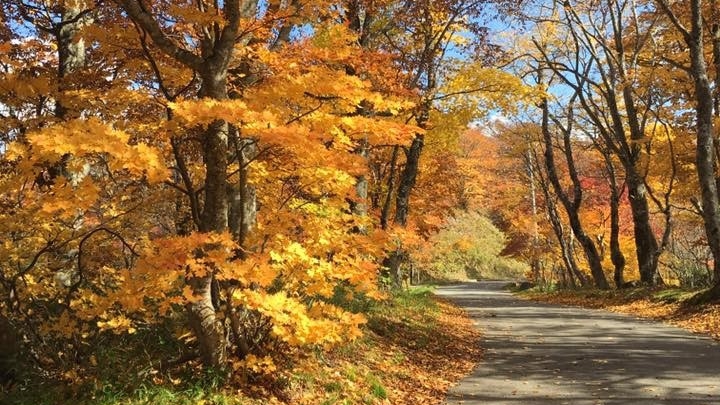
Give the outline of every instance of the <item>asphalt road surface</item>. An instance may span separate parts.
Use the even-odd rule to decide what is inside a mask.
[[[439,287],[436,294],[453,301],[467,310],[483,334],[484,359],[474,371],[448,393],[447,404],[482,405],[654,405],[659,404],[696,405],[720,405],[720,343],[668,325],[603,311],[556,306],[517,299],[501,288],[507,282],[479,282]]]

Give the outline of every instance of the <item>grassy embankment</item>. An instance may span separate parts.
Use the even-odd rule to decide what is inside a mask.
[[[386,302],[373,304],[366,308],[368,320],[365,337],[327,353],[312,351],[285,373],[277,372],[268,377],[241,376],[230,382],[215,375],[203,374],[191,363],[162,372],[156,360],[179,350],[162,339],[162,333],[155,332],[133,336],[134,341],[108,341],[105,347],[97,348],[92,364],[86,366],[86,377],[68,375],[66,383],[41,383],[36,379],[16,384],[10,391],[0,392],[0,402],[4,404],[103,405],[211,405],[308,404],[316,405],[387,404],[435,404],[441,402],[448,387],[471,370],[480,357],[479,335],[463,311],[433,297],[430,288],[421,287],[396,294]]]

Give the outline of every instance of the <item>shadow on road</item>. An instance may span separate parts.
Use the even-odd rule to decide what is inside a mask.
[[[517,299],[502,289],[506,282],[480,282],[440,287],[436,293],[465,308],[484,333],[485,359],[473,373],[448,394],[448,404],[620,404],[720,404],[720,346],[710,339],[697,336],[683,330],[648,321],[602,311],[556,306]]]

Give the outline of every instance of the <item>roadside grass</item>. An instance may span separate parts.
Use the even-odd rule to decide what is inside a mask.
[[[663,321],[699,334],[708,335],[720,341],[720,303],[695,304],[693,299],[703,292],[696,290],[687,290],[675,287],[660,287],[654,288],[638,287],[616,290],[579,289],[575,290],[544,290],[536,288],[514,293],[519,297],[532,300],[557,304],[609,310],[614,312],[632,315],[639,318],[646,318]]]
[[[309,350],[288,370],[265,379],[248,376],[226,378],[214,373],[201,372],[197,363],[190,362],[171,371],[161,371],[157,359],[177,356],[180,349],[170,339],[169,330],[139,331],[136,335],[109,340],[95,350],[92,364],[82,365],[82,371],[54,379],[30,376],[10,389],[0,389],[0,403],[10,405],[255,405],[266,404],[349,405],[393,404],[404,405],[442,402],[448,387],[471,371],[480,358],[479,335],[463,311],[433,296],[433,286],[422,286],[394,292],[383,302],[362,305],[368,319],[364,337],[329,351]]]

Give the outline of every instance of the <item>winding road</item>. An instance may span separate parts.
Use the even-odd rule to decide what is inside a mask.
[[[488,282],[442,286],[435,292],[466,309],[483,333],[484,360],[474,371],[449,392],[446,404],[482,405],[655,405],[666,404],[689,405],[720,405],[720,344],[710,339],[659,323],[603,311],[557,306],[521,300],[501,288],[506,282]]]

